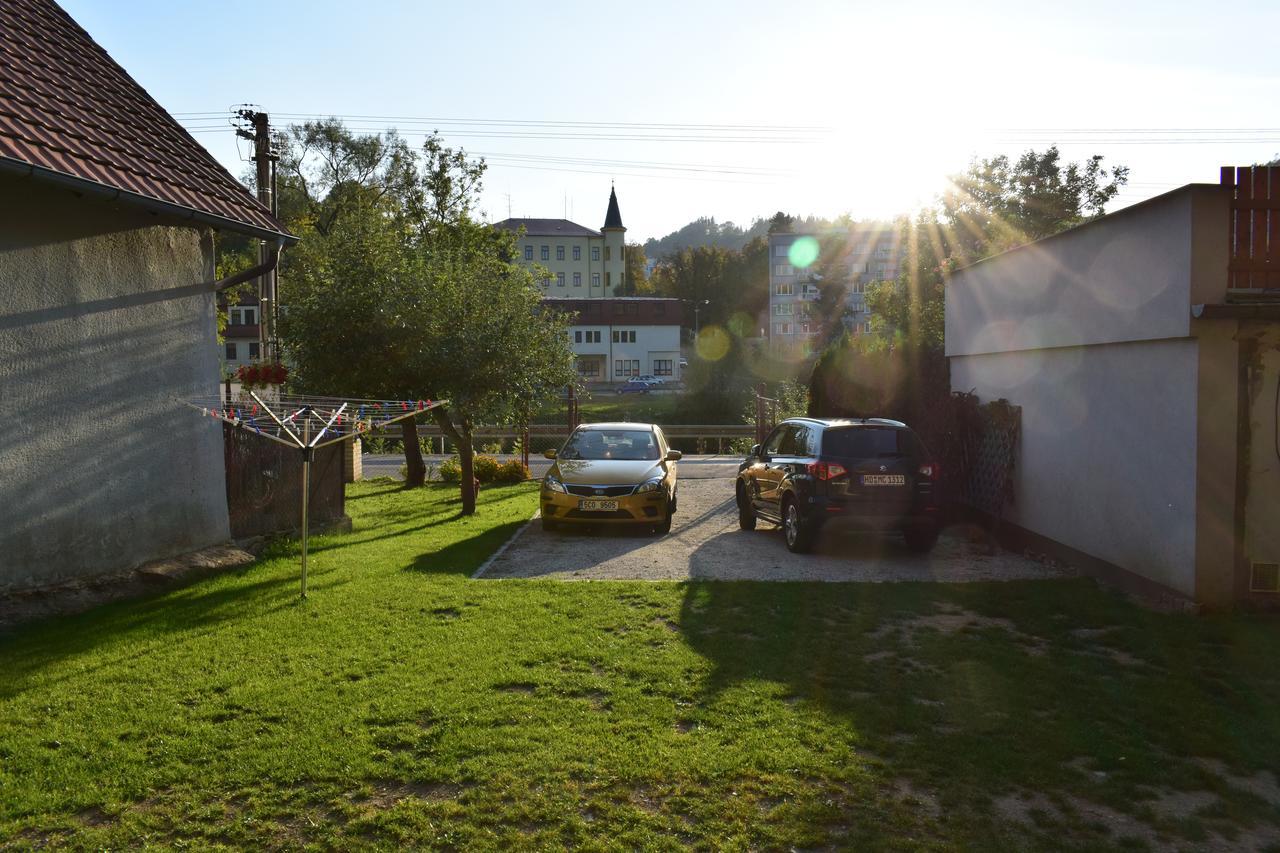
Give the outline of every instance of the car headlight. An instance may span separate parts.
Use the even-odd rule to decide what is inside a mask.
[[[547,475],[544,479],[543,483],[543,487],[549,491],[567,494],[567,490],[563,484],[557,479],[551,475]]]
[[[656,478],[647,481],[638,486],[635,491],[636,494],[641,494],[656,491],[662,488],[662,478]]]

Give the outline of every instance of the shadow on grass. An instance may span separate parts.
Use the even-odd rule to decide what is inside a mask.
[[[528,522],[524,520],[517,520],[487,530],[473,537],[455,542],[437,550],[418,555],[412,562],[403,568],[408,571],[438,574],[469,576],[496,550]]]
[[[1280,631],[1254,617],[1207,618],[1150,613],[1084,580],[952,584],[924,583],[858,584],[737,582],[700,582],[687,584],[677,625],[686,642],[711,663],[700,704],[714,705],[722,694],[764,681],[775,683],[787,703],[848,721],[859,734],[860,748],[888,761],[899,776],[923,782],[946,797],[986,797],[1013,790],[1060,791],[1097,799],[1102,778],[1112,803],[1130,812],[1161,786],[1190,787],[1199,779],[1192,757],[1215,757],[1237,767],[1262,768],[1280,754],[1280,684],[1267,660],[1280,653]]]
[[[8,698],[24,691],[35,677],[43,684],[50,684],[49,669],[60,660],[96,650],[93,665],[68,673],[67,677],[81,678],[85,672],[111,667],[137,654],[137,644],[153,640],[171,641],[174,635],[200,633],[233,619],[258,618],[301,605],[299,574],[280,574],[249,581],[245,576],[262,565],[256,562],[225,575],[145,598],[113,602],[80,614],[55,618],[27,627],[0,645],[0,697]],[[309,588],[318,593],[350,582],[331,573],[313,578]],[[120,654],[111,654],[111,646],[120,646]]]

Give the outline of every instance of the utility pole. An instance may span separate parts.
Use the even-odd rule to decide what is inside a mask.
[[[268,113],[246,108],[237,111],[237,116],[243,121],[248,123],[248,127],[239,127],[236,131],[237,135],[254,143],[254,160],[256,167],[257,198],[269,209],[273,216],[278,216],[276,189],[276,166],[278,155],[272,145]],[[274,269],[259,278],[258,298],[259,302],[259,332],[260,360],[267,362],[277,362],[279,358],[276,324],[278,312],[276,271]],[[266,241],[259,241],[259,263],[266,263],[269,252]]]

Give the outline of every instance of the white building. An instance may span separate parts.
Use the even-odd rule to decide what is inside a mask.
[[[547,307],[575,315],[575,320],[569,332],[571,345],[576,355],[579,375],[585,382],[622,382],[633,376],[650,375],[675,381],[680,378],[680,302],[676,299],[640,297],[620,297],[609,299],[561,299],[553,297],[543,301]]]
[[[890,224],[870,223],[844,230],[818,233],[775,233],[769,235],[770,285],[769,315],[764,326],[772,346],[808,348],[820,329],[812,314],[819,296],[818,268],[824,268],[828,275],[838,275],[849,288],[850,325],[855,333],[869,331],[871,317],[864,300],[865,288],[870,282],[897,279],[903,254],[900,229]],[[833,263],[819,257],[818,250],[821,246],[840,255]],[[802,240],[808,245],[796,246]]]
[[[615,191],[611,190],[604,226],[598,231],[564,219],[508,218],[494,226],[517,233],[517,257],[536,274],[550,308],[575,314],[575,322],[569,334],[580,376],[588,382],[622,382],[632,376],[652,375],[678,381],[680,377],[680,300],[619,296],[626,293],[625,232]]]

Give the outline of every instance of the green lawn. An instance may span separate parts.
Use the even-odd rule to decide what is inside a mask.
[[[1216,839],[1264,846],[1280,839],[1280,789],[1259,769],[1280,766],[1280,630],[1271,618],[1170,616],[1146,612],[1083,581],[960,585],[679,584],[470,581],[468,575],[535,510],[535,492],[528,486],[484,490],[480,516],[459,521],[451,489],[409,490],[378,480],[351,489],[352,534],[315,540],[311,598],[298,601],[296,549],[286,546],[242,570],[163,595],[33,627],[0,642],[0,846],[314,848],[378,847],[801,848],[1015,850],[1198,847]]]

